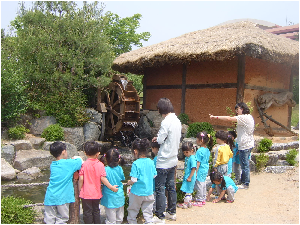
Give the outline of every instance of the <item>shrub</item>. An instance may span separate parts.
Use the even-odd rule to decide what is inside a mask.
[[[265,152],[269,151],[271,146],[272,146],[273,142],[272,144],[272,140],[265,138],[264,138],[259,142],[258,147],[258,152]]]
[[[188,125],[189,119],[188,115],[184,113],[182,113],[178,115],[178,118],[182,124],[184,124]]]
[[[36,214],[34,210],[31,207],[25,208],[22,206],[25,205],[32,204],[32,202],[24,199],[22,198],[18,198],[11,196],[7,197],[2,197],[1,202],[1,224],[33,224]]]
[[[293,149],[289,151],[286,156],[286,161],[292,166],[293,166],[297,163],[295,159],[298,153],[299,152],[295,149]]]
[[[196,137],[197,133],[202,132],[200,131],[205,131],[210,134],[214,134],[214,130],[211,124],[207,122],[196,122],[191,124],[190,124],[188,128],[187,135],[187,137]]]
[[[22,125],[18,125],[15,127],[9,128],[8,133],[9,138],[12,139],[18,140],[23,139],[25,138],[25,134],[29,132],[29,129],[27,129]]]
[[[44,129],[42,133],[41,137],[46,139],[46,141],[60,141],[64,140],[64,131],[62,127],[58,124],[53,124]]]
[[[258,172],[262,170],[264,168],[265,168],[267,163],[269,159],[269,156],[264,154],[265,153],[261,153],[260,155],[255,156],[256,158],[256,169]]]

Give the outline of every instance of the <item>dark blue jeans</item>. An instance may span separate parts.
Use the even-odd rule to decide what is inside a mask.
[[[241,167],[242,172],[241,177],[241,183],[246,185],[249,186],[250,180],[250,171],[249,160],[249,156],[251,152],[252,148],[251,149],[239,150],[239,154]]]
[[[165,211],[166,198],[165,193],[165,188],[168,193],[167,199],[168,201],[168,206],[166,211],[171,215],[176,214],[176,209],[177,195],[175,185],[175,177],[176,165],[175,167],[164,169],[157,168],[157,175],[155,179],[156,202],[156,211],[155,213],[158,218],[163,219],[164,219],[165,215],[163,214]]]

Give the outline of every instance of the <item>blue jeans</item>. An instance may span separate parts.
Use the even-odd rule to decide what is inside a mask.
[[[251,152],[252,148],[251,149],[239,150],[240,163],[242,172],[241,177],[241,183],[246,185],[249,186],[250,180],[250,171],[249,160],[249,156]]]
[[[175,187],[175,174],[176,166],[171,168],[165,169],[157,168],[157,175],[155,178],[156,203],[156,211],[155,213],[158,218],[163,219],[164,219],[165,215],[164,216],[166,201],[165,190],[165,188],[168,193],[167,200],[168,198],[168,206],[166,211],[171,215],[176,214],[176,209],[177,195]]]

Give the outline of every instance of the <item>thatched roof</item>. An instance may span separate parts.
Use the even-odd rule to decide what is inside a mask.
[[[239,54],[244,54],[254,58],[258,58],[279,63],[298,64],[299,50],[299,42],[273,34],[256,27],[255,23],[247,21],[232,23],[213,27],[206,29],[188,33],[168,40],[160,43],[145,47],[122,54],[114,60],[112,68],[117,71],[126,73],[129,72],[139,74],[143,74],[146,67],[158,67],[167,64],[180,64],[193,61],[216,60],[223,60],[232,58]]]

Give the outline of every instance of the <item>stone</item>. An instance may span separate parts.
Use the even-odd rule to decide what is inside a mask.
[[[36,149],[41,149],[43,145],[46,140],[45,138],[33,137],[35,138],[29,138],[30,143],[31,143],[33,148]]]
[[[15,156],[15,147],[12,145],[9,144],[7,145],[2,146],[1,151],[1,158],[3,158],[10,164],[12,164]]]
[[[102,113],[100,113],[94,109],[92,108],[88,108],[87,107],[86,112],[88,115],[90,119],[89,121],[92,122],[99,124],[102,124]]]
[[[24,150],[31,150],[33,147],[29,140],[19,140],[9,143],[15,147],[15,151]]]
[[[83,128],[84,138],[84,142],[89,141],[98,141],[101,134],[101,126],[99,125],[95,122],[89,122],[85,124]]]
[[[42,176],[41,170],[37,167],[33,167],[29,168],[17,174],[17,178],[20,179],[32,180],[40,176]]]
[[[186,137],[187,131],[189,126],[185,124],[182,124],[182,130],[181,131],[183,139],[184,138]]]
[[[68,158],[72,158],[74,156],[78,156],[78,151],[75,145],[69,143],[64,141],[61,141],[61,142],[66,144],[66,147]],[[50,145],[55,142],[45,142],[42,149],[49,152],[51,155],[50,150]]]
[[[51,125],[56,124],[56,120],[55,117],[51,116],[42,116],[42,117],[31,120],[30,133],[34,135],[41,135],[45,128],[46,128]]]
[[[3,158],[1,158],[1,180],[12,180],[16,178],[16,173],[13,167]]]
[[[76,145],[77,150],[81,150],[83,149],[84,137],[83,127],[75,127],[73,128],[64,128],[63,127],[64,131],[65,142],[69,142],[69,143],[74,145],[75,147]]]
[[[289,170],[294,169],[294,166],[267,166],[264,171],[268,173],[283,173],[287,171],[285,170]]]
[[[138,125],[135,129],[135,134],[140,138],[146,138],[151,139],[152,137],[151,133],[151,129],[150,125],[146,116],[142,116],[139,121],[138,124]]]
[[[285,160],[278,160],[276,166],[290,166],[290,164]]]
[[[111,142],[107,142],[97,141],[97,142],[101,147],[100,154],[102,155],[107,152],[111,147],[112,149],[112,143]]]
[[[32,149],[33,150],[21,150],[16,152],[16,155],[13,167],[18,170],[22,171],[35,166],[35,167],[42,168],[49,168],[51,162],[56,159],[51,155],[49,151],[40,150],[36,150]]]
[[[152,122],[154,124],[150,125],[156,128],[159,128],[161,125],[161,123],[164,118],[160,115],[158,111],[149,111],[146,115],[149,120],[152,121]]]
[[[270,149],[272,151],[286,150],[291,149],[298,149],[299,147],[299,141],[293,141],[295,142],[283,143],[273,143],[273,144]]]

